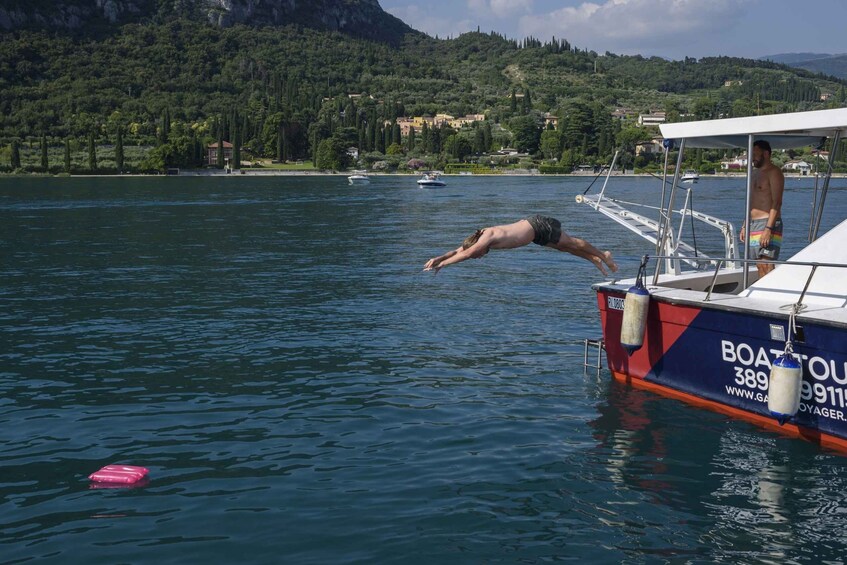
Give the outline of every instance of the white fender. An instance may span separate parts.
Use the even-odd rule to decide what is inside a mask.
[[[643,345],[650,299],[648,290],[642,286],[637,285],[630,288],[625,297],[620,339],[621,344],[630,356]]]
[[[802,380],[802,370],[800,362],[790,353],[786,353],[775,360],[770,373],[768,395],[768,409],[781,425],[789,418],[795,415],[799,409]]]

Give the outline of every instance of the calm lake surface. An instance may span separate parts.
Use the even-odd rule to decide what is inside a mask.
[[[565,229],[615,253],[625,276],[633,276],[646,243],[573,200],[592,179],[451,177],[443,190],[418,189],[412,177],[379,177],[366,187],[351,187],[339,176],[251,178],[0,179],[0,561],[82,563],[531,563],[547,561],[598,563],[843,563],[847,552],[847,457],[614,382],[605,370],[599,375],[582,370],[582,339],[601,335],[592,284],[600,273],[582,259],[533,246],[446,268],[436,276],[420,271],[425,260],[454,247],[475,228],[542,212],[562,219]],[[704,179],[695,186],[694,205],[741,225],[744,203],[742,180]],[[785,195],[786,257],[802,247],[807,233],[812,181],[789,179]],[[109,463],[144,465],[152,471],[149,485],[134,489],[91,489],[86,475]],[[656,205],[659,180],[612,179],[610,193]],[[847,215],[845,180],[834,180],[825,226]],[[718,245],[721,241],[698,226],[697,242]]]

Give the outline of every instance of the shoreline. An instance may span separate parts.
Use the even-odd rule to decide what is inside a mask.
[[[304,176],[325,177],[348,177],[350,172],[304,171],[267,170],[256,170],[242,169],[240,173],[225,173],[217,171],[195,170],[184,170],[175,175],[159,174],[102,174],[54,175],[34,173],[22,174],[0,174],[0,179],[5,178],[165,178],[188,177],[300,177]],[[601,173],[586,173],[566,174],[560,173],[546,174],[527,172],[522,171],[513,173],[508,172],[498,173],[466,174],[460,173],[442,173],[442,176],[453,177],[513,177],[592,178],[596,176],[606,176]],[[741,173],[702,174],[699,180],[712,179],[739,178],[746,178],[746,174]],[[661,173],[613,173],[610,177],[621,178],[656,178]],[[369,177],[419,177],[420,173],[394,173],[368,172]],[[816,178],[812,175],[785,175],[785,180],[812,180]],[[847,173],[833,173],[830,178],[847,178]]]

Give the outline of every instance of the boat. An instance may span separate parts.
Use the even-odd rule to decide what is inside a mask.
[[[347,177],[349,184],[353,185],[362,184],[369,184],[370,180],[368,175],[366,171],[362,170],[354,170],[351,175]]]
[[[847,218],[824,234],[819,233],[835,155],[847,127],[847,108],[660,125],[665,145],[665,175],[656,219],[626,209],[627,204],[605,195],[606,183],[598,194],[577,197],[577,201],[615,220],[648,241],[637,277],[594,284],[602,330],[602,340],[585,340],[605,350],[607,366],[616,380],[827,447],[847,451],[847,245]],[[751,155],[755,140],[766,139],[774,150],[822,145],[828,138],[831,148],[826,177],[810,196],[812,210],[809,228],[809,244],[787,260],[774,261],[776,268],[760,280],[748,245],[742,243],[743,253],[735,248],[735,226],[692,210],[688,196],[680,209],[675,208],[676,195],[692,190],[681,185],[680,164],[686,148],[743,148]],[[694,245],[681,241],[684,224],[697,220],[724,232],[724,257],[705,256]],[[782,359],[794,360],[793,408],[781,410],[771,404],[783,399]],[[638,294],[639,281],[648,296],[641,311],[647,317],[642,326],[629,324],[638,317],[629,293]],[[739,197],[738,212],[749,222],[752,164],[748,162],[746,202]],[[675,145],[678,149],[676,173],[668,174],[669,154]],[[643,330],[638,339],[630,340],[632,326]]]
[[[417,184],[422,187],[442,187],[446,186],[446,182],[440,179],[442,173],[435,171],[429,172],[423,174],[421,178],[417,180]]]
[[[688,169],[683,172],[681,179],[682,182],[697,182],[699,179],[699,175],[697,171],[692,169]]]

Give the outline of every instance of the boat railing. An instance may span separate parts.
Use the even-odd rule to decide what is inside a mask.
[[[787,265],[812,267],[799,298],[795,306],[801,309],[803,300],[814,276],[818,268],[825,267],[847,269],[847,264],[841,263],[816,262],[781,260],[748,259],[723,257],[725,258],[711,258],[716,264],[711,284],[704,301],[709,302],[722,265],[729,262],[740,263],[749,268],[749,264],[770,264],[776,266]],[[652,255],[647,257],[647,260],[652,259],[660,260],[675,259],[677,256],[669,255]],[[654,285],[658,282],[654,279]]]

